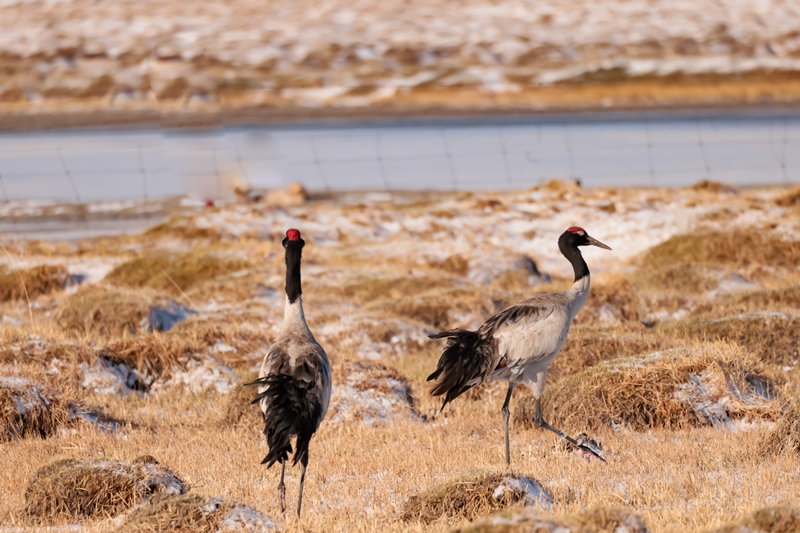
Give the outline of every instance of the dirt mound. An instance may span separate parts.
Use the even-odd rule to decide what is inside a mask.
[[[549,509],[553,499],[540,483],[530,478],[494,472],[469,473],[464,477],[444,483],[410,497],[403,505],[401,519],[406,522],[417,521],[428,524],[434,522],[444,516],[451,518],[457,517],[471,520],[484,516],[488,513],[516,505]]]
[[[65,267],[58,265],[40,265],[29,269],[4,271],[0,276],[0,301],[20,300],[60,290],[75,282]]]
[[[556,517],[530,509],[516,509],[493,515],[466,527],[455,529],[451,533],[533,533],[548,532],[569,533],[648,533],[648,529],[640,517],[628,511],[619,509],[599,509],[564,518]]]
[[[800,533],[800,509],[785,506],[783,507],[770,507],[757,510],[748,515],[737,523],[724,526],[714,530],[710,533]]]
[[[779,420],[776,427],[769,433],[762,444],[762,449],[765,454],[800,454],[800,399],[796,398],[787,408]]]
[[[366,424],[385,424],[397,417],[417,417],[413,407],[413,399],[410,386],[406,378],[394,369],[381,363],[366,361],[357,361],[345,365],[339,370],[334,372],[334,385],[328,420],[332,422],[362,422]]]
[[[206,497],[194,494],[175,495],[159,494],[150,499],[149,505],[142,506],[132,511],[118,531],[122,533],[145,531],[197,532],[202,533],[233,532],[264,533],[279,531],[272,519],[252,508],[216,497]]]
[[[61,516],[115,516],[143,502],[156,493],[183,494],[186,490],[183,482],[171,472],[149,456],[143,456],[131,463],[109,460],[94,460],[72,459],[60,460],[40,468],[34,475],[25,491],[25,510],[28,515],[44,520]]]
[[[765,376],[757,359],[734,345],[717,344],[662,351],[643,356],[612,360],[569,376],[548,387],[542,403],[544,419],[556,426],[571,430],[595,430],[603,426],[624,425],[636,430],[660,427],[681,427],[711,425],[727,427],[741,421],[755,418],[776,420],[781,412],[781,402],[774,394],[770,379]],[[531,396],[520,400],[514,413],[515,422],[530,427],[534,425],[535,403]]]

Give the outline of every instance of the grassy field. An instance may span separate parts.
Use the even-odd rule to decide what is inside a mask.
[[[800,194],[786,189],[733,190],[707,183],[685,189],[583,189],[556,181],[527,191],[418,195],[356,193],[285,208],[230,205],[181,216],[140,235],[87,240],[79,243],[6,242],[0,304],[0,531],[80,526],[88,531],[133,530],[225,530],[216,514],[197,514],[197,506],[219,497],[223,511],[236,502],[272,517],[283,531],[550,531],[557,523],[572,531],[615,531],[632,513],[657,532],[708,531],[739,524],[761,531],[800,531],[800,513],[784,508],[800,501],[800,411],[793,401],[800,392]],[[441,412],[424,379],[435,368],[440,346],[426,335],[444,327],[473,328],[509,304],[539,291],[561,290],[571,283],[569,264],[557,253],[556,238],[570,225],[579,225],[614,249],[585,252],[592,275],[592,293],[551,370],[543,404],[545,419],[575,435],[584,432],[602,444],[607,465],[569,451],[551,434],[532,426],[530,395],[520,386],[512,400],[511,471],[504,469],[501,409],[505,387],[489,383],[464,395]],[[327,418],[311,443],[302,519],[294,516],[300,468],[287,469],[287,514],[281,515],[276,488],[280,472],[258,464],[266,453],[258,409],[248,403],[252,392],[241,384],[252,378],[283,318],[283,233],[292,226],[301,230],[305,239],[303,285],[307,320],[333,364],[334,395]],[[178,502],[108,483],[103,494],[121,494],[110,504],[43,512],[29,486],[39,468],[59,460],[132,462],[147,454],[182,480],[189,493]],[[552,499],[550,508],[520,512],[520,494],[492,497],[496,484],[512,475],[536,480]],[[171,312],[175,323],[168,331],[151,307]],[[78,283],[88,263],[106,275]],[[510,506],[504,517],[481,523],[485,516]],[[150,504],[116,519],[119,512],[150,499]],[[169,506],[173,522],[152,518]],[[151,468],[140,461],[125,472]]]

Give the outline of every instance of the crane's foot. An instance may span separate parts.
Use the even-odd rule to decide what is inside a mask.
[[[578,439],[575,443],[576,447],[580,450],[583,457],[585,457],[588,462],[593,455],[595,457],[604,463],[606,463],[605,459],[602,456],[602,452],[598,445],[590,438],[581,438],[580,435]]]
[[[285,485],[281,484],[278,488],[280,505],[282,513],[286,511],[286,492]]]

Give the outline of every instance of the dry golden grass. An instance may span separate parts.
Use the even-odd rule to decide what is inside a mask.
[[[0,301],[32,299],[37,296],[61,290],[70,280],[70,276],[67,270],[61,265],[41,265],[29,269],[19,270],[11,270],[0,274]]]
[[[192,532],[213,533],[219,531],[227,511],[234,507],[233,503],[216,498],[209,498],[193,493],[180,495],[155,495],[147,505],[137,508],[126,517],[125,521],[118,531],[122,533],[171,531],[178,532]]]
[[[787,408],[779,420],[777,425],[766,437],[763,444],[763,451],[767,454],[792,454],[796,456],[800,453],[800,401],[796,398]]]
[[[647,533],[648,529],[642,520],[635,514],[627,510],[611,508],[602,508],[591,511],[562,516],[555,516],[532,510],[513,510],[496,514],[469,526],[456,529],[451,533],[542,533],[554,531],[561,533],[614,533],[618,532],[635,533]]]
[[[499,498],[492,496],[495,489],[504,482],[507,474],[496,472],[470,472],[461,477],[423,491],[408,498],[402,506],[401,519],[407,522],[419,522],[430,524],[444,517],[472,520],[498,510],[504,509],[525,500],[525,493],[520,490],[514,490],[507,487]]]
[[[717,343],[670,350],[641,357],[616,359],[568,376],[549,387],[542,409],[544,418],[553,425],[571,430],[593,430],[618,424],[638,431],[660,427],[673,428],[693,427],[712,423],[693,408],[693,404],[703,401],[713,404],[724,398],[730,398],[724,409],[731,417],[776,420],[781,412],[781,400],[775,398],[771,381],[764,373],[763,365],[757,358],[733,345]],[[518,402],[514,417],[515,422],[530,426],[534,423],[535,405],[531,396]],[[692,383],[691,376],[700,377],[696,385]],[[688,402],[678,398],[681,394],[688,396]]]
[[[177,254],[161,251],[138,257],[116,267],[105,277],[108,282],[116,285],[132,287],[143,287],[178,294],[202,283],[220,276],[252,267],[252,263],[244,259],[224,255],[214,248],[195,248],[183,254]]]
[[[0,380],[0,443],[27,437],[47,438],[53,435],[61,428],[69,424],[70,403],[75,403],[53,387],[25,377],[4,375]]]
[[[167,490],[184,490],[179,479],[150,456],[143,456],[130,463],[115,461],[62,459],[46,465],[37,470],[25,490],[25,512],[38,521],[59,520],[65,516],[102,517],[113,517],[144,501],[153,494]]]
[[[768,312],[757,314],[736,315],[713,319],[686,319],[659,329],[673,336],[712,341],[721,339],[737,343],[761,361],[783,366],[793,364],[797,361],[800,350],[800,316],[776,312]]]
[[[771,507],[756,510],[737,523],[728,525],[712,531],[712,533],[742,533],[746,532],[761,533],[800,533],[800,509],[787,506]]]
[[[705,231],[675,236],[653,247],[647,252],[641,262],[641,267],[648,269],[661,269],[673,264],[689,262],[717,265],[739,270],[760,270],[765,268],[794,269],[800,262],[800,241],[782,240],[780,236],[769,232],[767,228],[747,228],[724,232],[718,231]]]
[[[123,336],[135,334],[140,328],[140,323],[148,314],[150,305],[155,301],[154,295],[140,289],[136,290],[118,289],[100,285],[91,285],[81,289],[61,301],[54,311],[53,319],[64,331],[80,336],[90,335],[111,336]]]
[[[229,426],[241,424],[251,427],[258,427],[258,425],[263,423],[261,411],[259,405],[253,405],[253,401],[257,393],[256,388],[244,384],[251,383],[259,377],[259,373],[255,370],[243,375],[240,382],[226,395],[223,410],[219,422],[222,426]]]
[[[21,491],[39,468],[57,460],[130,460],[148,452],[172,467],[193,488],[186,498],[156,500],[123,527],[155,531],[171,521],[180,528],[218,527],[217,516],[192,514],[201,502],[240,502],[274,517],[286,533],[313,531],[431,533],[449,529],[487,526],[480,519],[498,505],[483,499],[461,508],[450,500],[420,505],[423,494],[458,496],[458,491],[435,492],[432,487],[451,486],[470,472],[502,472],[505,467],[501,414],[505,384],[490,383],[471,391],[439,412],[442,400],[428,396],[427,375],[434,369],[442,347],[425,336],[435,329],[474,326],[513,302],[541,291],[564,290],[571,282],[565,271],[551,272],[553,283],[529,288],[526,272],[509,270],[485,286],[465,281],[472,259],[501,228],[519,226],[519,236],[548,231],[542,216],[519,210],[519,204],[551,212],[577,201],[611,228],[639,206],[712,205],[727,218],[778,201],[745,192],[728,195],[713,183],[678,191],[589,190],[557,181],[525,193],[427,195],[342,207],[321,201],[285,209],[275,223],[275,211],[253,207],[241,216],[265,222],[263,231],[234,239],[224,228],[196,229],[192,217],[177,217],[146,235],[54,246],[19,247],[19,252],[72,259],[103,258],[121,264],[100,289],[88,286],[69,296],[56,290],[37,296],[32,322],[0,329],[0,362],[28,368],[37,381],[59,389],[81,383],[80,364],[107,357],[163,380],[177,373],[186,358],[212,358],[233,368],[244,381],[250,381],[283,316],[283,260],[279,244],[258,241],[278,234],[287,217],[304,232],[304,299],[308,321],[332,361],[335,389],[389,395],[401,390],[415,393],[382,423],[366,425],[360,417],[334,421],[339,406],[334,404],[311,444],[302,519],[293,516],[300,469],[287,467],[288,513],[281,516],[276,491],[279,469],[260,466],[266,448],[259,406],[249,405],[254,391],[239,384],[228,394],[168,387],[126,397],[65,389],[63,397],[102,407],[107,416],[127,422],[121,430],[108,434],[89,424],[66,424],[43,439],[33,431],[0,446],[0,523],[24,529],[35,525]],[[653,248],[636,271],[613,254],[589,262],[593,271],[591,299],[574,324],[563,353],[554,361],[544,399],[545,419],[575,435],[583,429],[602,442],[608,465],[586,460],[560,447],[556,436],[529,425],[530,400],[523,385],[514,394],[515,423],[511,431],[512,474],[522,472],[541,483],[555,498],[548,521],[576,531],[614,531],[628,513],[639,514],[653,532],[703,531],[744,522],[753,510],[800,501],[794,453],[772,453],[774,440],[793,443],[792,407],[779,419],[783,400],[797,379],[791,355],[794,321],[782,329],[764,319],[722,326],[711,320],[762,311],[790,312],[800,309],[800,276],[791,274],[795,242],[777,250],[772,234],[745,227],[710,242],[706,231],[695,231]],[[156,297],[163,291],[201,311],[164,334],[131,330],[143,307],[131,294]],[[710,404],[722,404],[738,429],[735,433],[707,424],[688,404],[672,400],[675,392],[687,392],[692,374],[702,379]],[[120,526],[98,518],[63,514],[48,519],[49,526],[81,525],[93,533]],[[334,214],[353,222],[354,231],[325,235],[325,247],[302,224],[326,226]],[[740,293],[727,295],[714,281],[733,270],[757,284]],[[760,386],[755,377],[781,395],[774,400],[736,398],[730,391],[748,392]],[[369,233],[374,224],[411,222],[408,229],[389,235]],[[23,300],[3,303],[3,314],[28,315]],[[691,356],[646,359],[649,353],[680,348]],[[436,233],[419,229],[421,216],[435,216]],[[546,266],[558,251],[535,250]],[[613,311],[616,321],[597,316],[605,304]],[[404,508],[429,509],[403,521]],[[719,222],[696,215],[698,227]],[[442,261],[427,261],[426,254],[435,249]],[[499,255],[511,253],[512,246],[490,249]],[[221,219],[239,214],[215,208]]]

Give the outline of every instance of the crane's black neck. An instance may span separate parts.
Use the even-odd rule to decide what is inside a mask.
[[[285,289],[290,304],[295,303],[302,293],[301,284],[301,261],[302,249],[305,242],[301,239],[295,240],[285,240],[284,244],[286,251],[285,255],[286,267],[286,284]]]
[[[559,239],[559,248],[562,254],[569,260],[573,267],[574,273],[574,281],[576,282],[589,275],[589,269],[574,239],[568,233]]]

